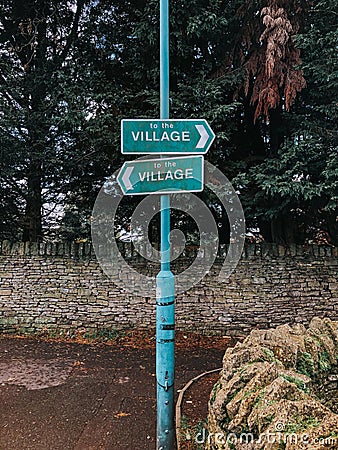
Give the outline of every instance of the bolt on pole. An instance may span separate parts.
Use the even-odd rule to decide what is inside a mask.
[[[160,196],[161,226],[161,242],[160,246],[161,254],[161,269],[156,278],[156,369],[157,391],[157,450],[174,450],[175,440],[174,415],[174,337],[175,317],[174,276],[170,269],[170,194]],[[169,0],[160,0],[160,119],[169,119]]]

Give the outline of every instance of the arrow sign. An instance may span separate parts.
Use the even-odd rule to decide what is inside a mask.
[[[130,180],[130,176],[131,176],[133,169],[134,171],[134,166],[127,166],[125,170],[123,175],[121,179],[122,183],[125,187],[126,191],[133,189],[133,186]]]
[[[125,195],[142,195],[155,193],[159,194],[162,193],[193,192],[198,192],[203,190],[204,161],[203,156],[192,156],[188,157],[182,157],[140,160],[125,162],[122,167],[117,177],[117,180],[122,190]]]
[[[147,154],[151,153],[172,154],[205,154],[209,149],[215,137],[215,135],[206,120],[202,119],[168,119],[162,120],[140,119],[123,119],[121,122],[121,150],[123,154]]]

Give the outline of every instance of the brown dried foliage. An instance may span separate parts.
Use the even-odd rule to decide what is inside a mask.
[[[294,37],[298,32],[311,0],[248,0],[237,12],[238,16],[243,24],[233,56],[234,66],[238,65],[245,66],[245,78],[243,87],[245,95],[250,97],[250,103],[256,106],[254,120],[263,115],[268,118],[270,110],[275,108],[283,101],[285,105],[285,109],[289,110],[298,93],[305,87],[306,83],[301,70],[297,67],[301,62],[299,49],[295,46]]]
[[[304,88],[306,83],[301,70],[295,67],[301,63],[299,50],[294,46],[293,36],[295,33],[295,27],[291,23],[288,17],[286,10],[275,5],[266,7],[262,8],[261,13],[262,21],[265,28],[259,39],[262,46],[259,57],[260,57],[262,66],[254,73],[252,70],[253,65],[249,63],[247,69],[247,78],[250,78],[250,71],[255,78],[256,75],[251,103],[257,104],[254,119],[256,120],[262,113],[267,117],[270,109],[276,108],[284,96],[286,109],[289,110],[291,105],[298,93]]]

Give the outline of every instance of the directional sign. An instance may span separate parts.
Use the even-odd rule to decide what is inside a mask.
[[[191,156],[189,157],[183,157],[156,159],[139,160],[126,162],[123,165],[117,177],[117,180],[122,190],[125,195],[140,195],[156,193],[198,192],[203,190],[203,179],[204,171],[203,156]]]
[[[164,120],[138,119],[123,119],[121,122],[121,150],[123,154],[147,154],[151,153],[174,154],[206,154],[211,145],[215,136],[206,120],[202,119],[168,119]]]

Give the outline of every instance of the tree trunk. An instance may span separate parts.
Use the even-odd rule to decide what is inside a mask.
[[[42,239],[42,217],[41,213],[42,205],[41,178],[41,166],[39,162],[31,163],[27,181],[27,195],[25,213],[23,231],[23,242],[40,242]]]
[[[276,157],[279,149],[282,143],[284,138],[281,106],[280,105],[275,109],[269,110],[269,119],[270,127],[269,125],[270,143],[270,157]]]
[[[27,180],[27,192],[23,234],[23,241],[38,242],[42,240],[42,168],[46,147],[45,140],[49,130],[46,109],[45,110],[47,90],[46,84],[47,82],[46,78],[48,71],[46,70],[47,62],[47,27],[45,17],[42,15],[36,27],[36,37],[37,43],[35,56],[31,63],[26,66],[26,78],[30,101],[29,113],[27,123],[30,147],[30,163],[28,167]],[[28,17],[35,17],[36,11],[33,3],[29,5]]]
[[[280,216],[270,220],[259,224],[260,229],[261,233],[266,241],[281,245],[298,244],[304,243],[305,237],[304,232],[301,228],[298,220],[290,213],[286,215],[282,213]]]
[[[330,238],[332,242],[335,246],[338,246],[338,216],[333,211],[332,213],[327,215],[326,220],[328,232]]]

